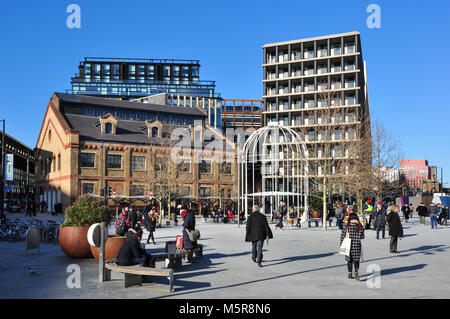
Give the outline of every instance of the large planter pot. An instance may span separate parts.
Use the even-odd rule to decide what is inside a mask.
[[[311,213],[311,217],[314,218],[320,218],[321,216],[321,212],[312,210]]]
[[[127,236],[109,235],[105,247],[105,261],[114,258],[116,258],[119,251],[125,241],[126,237]],[[99,248],[92,246],[90,246],[90,250],[92,254],[97,261],[99,260]]]
[[[89,227],[64,227],[60,226],[59,237],[59,244],[63,252],[68,256],[74,258],[92,258],[90,247],[87,237]]]

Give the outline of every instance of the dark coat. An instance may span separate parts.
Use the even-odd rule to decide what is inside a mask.
[[[135,265],[135,259],[146,253],[139,247],[139,243],[135,234],[129,231],[126,234],[126,239],[119,252],[116,258],[118,265],[124,266]]]
[[[252,242],[261,240],[265,240],[267,238],[272,239],[273,235],[271,230],[268,224],[266,216],[259,212],[254,212],[250,214],[247,221],[246,228],[246,235],[245,242]]]
[[[147,212],[144,216],[144,225],[148,232],[154,232],[156,229],[156,220],[150,217]]]
[[[133,210],[129,213],[130,221],[131,226],[130,227],[134,229],[138,220],[138,218],[137,214],[135,210]]]
[[[416,212],[417,211],[419,216],[428,216],[428,209],[422,204],[421,204],[416,208]]]
[[[348,226],[349,238],[350,236],[351,241],[351,245],[350,256],[352,257],[353,261],[359,261],[361,257],[362,247],[361,243],[361,239],[365,239],[364,228],[365,227],[361,227],[360,231],[356,233],[356,227],[355,223],[350,222]],[[346,236],[347,232],[347,227],[345,227],[343,231],[341,233],[340,241],[340,245],[341,247],[343,241]],[[350,258],[347,256],[344,257],[348,261]]]
[[[394,236],[403,237],[403,227],[400,220],[399,214],[395,212],[391,211],[387,216],[386,220],[388,224],[389,228],[389,235]]]
[[[378,209],[376,209],[374,210],[375,218],[375,226],[379,225],[384,226],[386,223],[385,216],[386,218],[386,212],[383,206],[379,212]]]
[[[195,243],[190,241],[188,233],[187,234],[186,229],[190,231],[195,230],[195,217],[193,213],[189,212],[185,215],[183,223],[183,248],[187,249],[188,250],[194,249],[197,245],[196,241]]]

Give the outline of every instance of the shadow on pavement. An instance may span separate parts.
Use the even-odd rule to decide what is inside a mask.
[[[388,269],[381,270],[380,274],[381,276],[385,276],[400,273],[410,271],[423,269],[428,264],[418,264],[416,265],[399,267]],[[368,277],[372,274],[364,274],[366,275],[362,275],[361,278],[366,277]],[[368,278],[366,279],[360,281],[364,281],[368,280]]]
[[[280,259],[263,261],[264,262],[275,262],[277,263],[269,264],[265,264],[264,267],[268,267],[277,265],[290,262],[313,259],[329,257],[337,253],[335,252],[329,252],[331,253],[316,254],[312,255],[294,256],[284,258]]]

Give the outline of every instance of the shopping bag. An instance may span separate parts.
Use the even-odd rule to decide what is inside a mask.
[[[183,236],[179,235],[177,235],[176,238],[176,248],[179,249],[183,248]]]
[[[341,254],[349,257],[350,256],[351,244],[351,240],[349,236],[349,233],[347,233],[341,245],[339,252],[339,254]]]

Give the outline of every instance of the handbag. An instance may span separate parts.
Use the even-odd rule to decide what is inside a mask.
[[[349,235],[348,231],[340,247],[339,254],[346,255],[344,256],[350,257],[351,245],[351,240],[349,236]]]
[[[177,235],[176,238],[176,248],[179,249],[183,248],[183,236],[179,235]]]
[[[200,237],[200,231],[197,229],[191,231],[187,231],[190,241],[193,242],[197,241]]]

